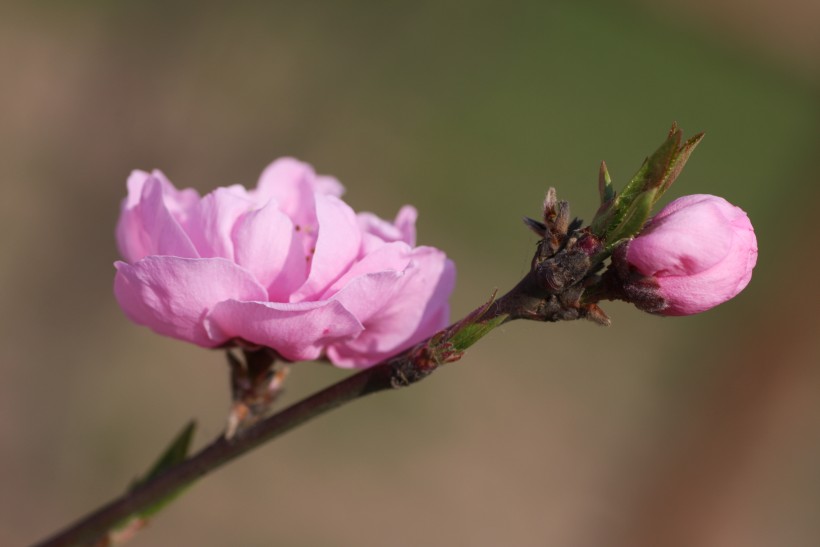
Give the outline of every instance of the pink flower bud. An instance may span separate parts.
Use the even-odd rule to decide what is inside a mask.
[[[161,172],[132,172],[116,232],[118,245],[125,262],[116,262],[115,296],[128,318],[157,332],[209,348],[229,344],[235,339],[272,348],[289,360],[312,360],[325,356],[338,366],[366,367],[418,342],[447,325],[449,314],[448,298],[454,286],[455,267],[440,249],[415,245],[416,209],[405,205],[392,223],[368,213],[356,213],[340,199],[344,187],[332,177],[318,176],[309,165],[290,159],[278,159],[262,173],[256,189],[248,190],[238,185],[220,188],[201,198],[194,189],[177,190]]]
[[[757,241],[750,221],[745,212],[722,198],[710,195],[689,195],[673,201],[652,218],[640,234],[627,245],[626,260],[643,275],[654,279],[665,305],[658,313],[671,316],[695,314],[709,309],[734,297],[749,283],[757,257]]]

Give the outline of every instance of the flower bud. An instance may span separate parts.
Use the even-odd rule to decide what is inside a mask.
[[[757,243],[753,228],[745,212],[722,198],[710,195],[689,195],[673,201],[650,220],[636,238],[628,243],[624,257],[631,268],[644,276],[639,285],[654,287],[655,297],[662,299],[662,304],[651,311],[668,316],[689,315],[702,312],[729,300],[743,290],[749,282],[757,259]]]

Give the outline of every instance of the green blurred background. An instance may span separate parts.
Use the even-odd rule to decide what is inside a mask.
[[[591,546],[814,546],[820,544],[820,334],[816,213],[820,143],[820,3],[804,0],[655,2],[237,2],[228,9],[205,3],[6,1],[0,7],[0,249],[0,545],[28,544],[121,492],[190,417],[200,420],[199,444],[221,432],[229,403],[224,356],[152,334],[127,322],[112,297],[113,230],[129,170],[160,168],[178,185],[205,190],[236,182],[253,185],[263,167],[277,156],[293,155],[342,180],[352,207],[391,217],[404,202],[418,206],[420,242],[444,248],[460,269],[452,310],[459,317],[487,298],[494,288],[507,289],[526,271],[535,241],[519,218],[537,214],[545,189],[552,185],[587,220],[595,210],[597,165],[605,158],[617,185],[624,184],[676,120],[688,135],[706,130],[707,136],[669,195],[718,193],[747,210],[756,227],[761,250],[754,280],[738,299],[698,317],[660,320],[619,303],[606,306],[615,323],[608,330],[589,323],[511,324],[490,335],[462,360],[409,390],[365,399],[290,433],[202,481],[141,533],[134,545],[260,546],[509,545]],[[289,401],[343,375],[325,366],[304,363],[289,377]]]

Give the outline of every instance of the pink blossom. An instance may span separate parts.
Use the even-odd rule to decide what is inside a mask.
[[[660,295],[665,301],[665,307],[658,312],[663,315],[688,315],[705,311],[734,297],[749,283],[757,258],[757,243],[753,228],[745,212],[722,198],[710,195],[689,195],[673,201],[652,218],[641,233],[628,245],[626,257],[628,262],[645,276],[653,277],[659,288]]]
[[[355,213],[340,197],[344,189],[335,178],[317,175],[309,165],[287,157],[271,164],[262,174],[255,190],[236,185],[219,188],[201,198],[194,189],[177,190],[161,172],[134,171],[128,179],[128,190],[116,231],[118,245],[125,262],[116,261],[115,296],[128,318],[156,332],[210,348],[239,342],[271,347],[288,360],[314,360],[324,356],[340,367],[366,367],[414,344],[447,325],[449,314],[448,298],[454,286],[455,267],[440,249],[415,245],[416,209],[405,205],[392,223],[369,213]]]

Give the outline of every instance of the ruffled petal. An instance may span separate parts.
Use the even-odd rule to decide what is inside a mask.
[[[213,258],[218,257],[234,260],[234,243],[231,236],[238,219],[247,212],[256,206],[240,185],[226,188],[218,188],[204,197],[192,211],[187,227],[187,233],[202,258]]]
[[[183,221],[188,213],[196,204],[200,198],[196,190],[189,188],[179,190],[174,186],[163,172],[159,170],[153,170],[150,174],[140,170],[133,170],[127,181],[128,194],[123,203],[125,209],[132,209],[140,202],[145,183],[150,179],[154,179],[160,182],[166,206],[171,213],[178,221]]]
[[[365,275],[386,272],[403,272],[408,266],[412,258],[413,249],[401,241],[383,244],[371,253],[357,261],[339,278],[323,292],[319,295],[319,299],[328,299],[332,298],[352,281]]]
[[[415,226],[418,215],[417,211],[413,206],[405,205],[399,211],[394,221],[395,226],[401,235],[400,240],[413,247],[416,245],[416,226]]]
[[[200,196],[196,190],[191,188],[177,189],[161,170],[152,170],[152,177],[160,182],[162,187],[163,201],[166,207],[173,217],[184,227],[191,212],[199,202]]]
[[[240,338],[252,343],[272,348],[285,358],[292,361],[319,359],[327,345],[341,339],[357,335],[363,328],[357,318],[339,302],[329,301],[292,304],[285,303],[227,300],[216,305],[207,318],[208,329],[215,338]]]
[[[141,256],[134,251],[136,247],[131,248],[130,256],[125,255],[130,261],[135,261],[149,255],[162,255],[192,258],[197,258],[198,254],[193,244],[179,222],[166,206],[162,181],[152,176],[144,182],[140,201],[133,210],[135,215],[131,228],[137,230],[136,236],[142,245],[142,249],[146,254]]]
[[[291,158],[282,158],[275,161],[266,168],[261,175],[255,193],[257,201],[265,202],[271,199],[275,200],[279,205],[280,210],[286,214],[299,228],[307,233],[316,231],[316,214],[314,202],[314,195],[316,191],[316,174],[310,165]]]
[[[208,312],[220,302],[228,299],[249,300],[260,300],[266,298],[266,292],[247,271],[224,259],[192,259],[163,256],[149,256],[132,265],[122,262],[115,262],[116,272],[114,290],[118,302],[126,314],[132,321],[150,328],[158,333],[212,348],[225,342],[227,338],[213,337],[205,328],[203,322]]]
[[[362,237],[355,213],[347,204],[335,197],[326,195],[316,195],[316,208],[319,230],[314,251],[307,258],[310,262],[310,270],[307,281],[291,297],[291,302],[316,300],[328,287],[349,269],[358,256]]]
[[[143,171],[134,170],[127,180],[128,194],[122,203],[121,214],[116,227],[116,237],[119,250],[122,256],[130,262],[134,262],[150,254],[158,254],[158,249],[180,249],[189,256],[197,256],[192,250],[181,224],[187,217],[189,208],[193,206],[198,199],[197,191],[189,189],[179,192],[161,172],[156,170],[150,174]],[[159,229],[154,225],[155,221],[162,225]],[[166,227],[170,231],[166,234],[161,233]]]
[[[314,182],[314,189],[316,193],[334,196],[339,198],[344,194],[345,190],[344,186],[334,177],[325,175],[317,175]]]
[[[267,288],[269,299],[273,301],[287,302],[291,293],[306,281],[308,265],[301,242],[301,233],[296,231],[292,221],[280,211],[275,201],[271,201],[262,208],[245,214],[238,222],[233,233],[236,262],[251,272],[260,283]]]
[[[328,356],[334,364],[344,367],[365,367],[376,363],[423,340],[446,326],[449,319],[449,307],[448,300],[455,284],[455,267],[442,251],[428,247],[419,247],[410,252],[410,260],[404,271],[388,271],[369,274],[353,279],[333,298],[355,313],[364,325],[365,329],[358,337],[333,344],[328,349]]]
[[[122,202],[120,214],[115,231],[117,246],[120,254],[127,262],[134,262],[150,254],[149,239],[143,225],[138,206],[144,183],[150,175],[141,171],[133,171],[128,180],[128,195]]]
[[[386,221],[374,214],[369,212],[362,212],[357,215],[358,220],[363,232],[376,236],[381,240],[385,242],[402,241],[411,246],[415,246],[415,223],[417,216],[417,212],[415,208],[411,206],[403,206],[393,222]]]

